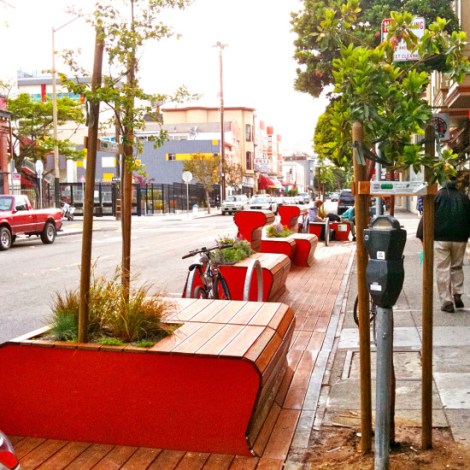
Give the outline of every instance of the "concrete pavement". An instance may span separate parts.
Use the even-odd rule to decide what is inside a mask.
[[[433,386],[432,399],[434,427],[450,427],[455,440],[470,445],[470,262],[467,256],[464,264],[465,280],[464,309],[451,313],[441,312],[436,286],[433,291]],[[421,359],[422,319],[422,267],[419,261],[421,242],[415,237],[419,216],[406,212],[396,212],[395,216],[407,231],[407,242],[405,248],[405,278],[403,290],[393,311],[394,321],[394,360],[396,379],[396,402],[395,423],[421,427]],[[321,431],[321,425],[350,426],[360,429],[359,333],[353,319],[352,311],[357,292],[357,279],[356,264],[353,263],[337,330],[332,366],[324,378],[320,406],[314,428]],[[375,410],[375,369],[376,351],[371,332],[372,389],[373,415]]]

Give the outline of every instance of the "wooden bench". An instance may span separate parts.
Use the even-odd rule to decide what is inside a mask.
[[[293,262],[296,266],[301,266],[308,267],[313,265],[314,261],[314,256],[315,252],[318,242],[318,238],[316,235],[310,234],[297,233],[290,236],[294,241],[296,245],[295,256]]]
[[[298,232],[298,225],[299,217],[307,214],[307,209],[305,208],[294,205],[283,205],[278,208],[278,213],[280,217],[282,225],[287,227],[294,232]]]
[[[274,214],[270,211],[263,211],[260,210],[256,211],[239,211],[234,216],[234,221],[238,228],[239,236],[240,237],[250,242],[253,250],[259,252],[261,248],[262,229],[265,225],[272,224],[275,220]]]
[[[256,253],[249,257],[232,265],[221,265],[220,270],[227,282],[230,290],[232,300],[242,300],[243,298],[245,280],[248,268],[253,259],[257,259],[261,264],[263,283],[263,301],[271,301],[276,298],[285,291],[286,280],[291,266],[291,260],[284,254],[260,253]],[[250,291],[249,300],[257,300],[257,281],[256,276],[253,276]]]
[[[13,435],[63,440],[223,454],[254,455],[253,445],[270,410],[287,368],[286,355],[292,338],[295,322],[293,311],[285,304],[212,300],[174,299],[177,311],[171,320],[183,324],[173,336],[164,339],[150,348],[125,347],[39,341],[32,340],[35,333],[0,345],[0,361],[15,373],[2,375],[0,391],[0,421],[4,432]]]
[[[329,244],[329,240],[330,228],[329,219],[326,217],[325,221],[321,221],[309,222],[309,233],[317,236],[319,240],[324,241],[326,246]]]

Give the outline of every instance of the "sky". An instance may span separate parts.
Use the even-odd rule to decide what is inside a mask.
[[[286,153],[297,151],[313,154],[312,139],[316,121],[325,108],[328,100],[293,91],[297,63],[293,59],[295,35],[291,32],[290,13],[301,9],[303,3],[299,0],[195,0],[186,10],[166,12],[164,20],[181,36],[147,44],[142,52],[140,72],[141,84],[146,91],[170,93],[183,84],[193,93],[201,94],[202,98],[197,102],[187,102],[188,106],[219,106],[219,49],[213,46],[219,41],[227,46],[223,49],[223,90],[225,106],[256,108],[256,118],[274,127],[274,131],[282,136],[281,148]],[[64,12],[67,6],[78,5],[86,11],[92,9],[94,1],[88,0],[0,0],[0,41],[9,45],[0,73],[13,75],[17,68],[34,73],[52,69],[52,28],[56,29],[55,36],[56,50],[82,48],[81,64],[92,70],[94,31],[81,18],[63,27],[72,17]],[[60,57],[56,57],[56,69],[62,72]]]

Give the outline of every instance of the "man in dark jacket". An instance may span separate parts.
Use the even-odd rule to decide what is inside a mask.
[[[470,199],[456,188],[456,179],[452,178],[444,187],[440,189],[435,199],[434,252],[436,271],[436,279],[440,301],[442,311],[451,313],[455,311],[454,304],[456,308],[463,308],[464,304],[462,300],[464,275],[463,270],[463,261],[470,232]],[[417,237],[423,239],[422,218],[418,226]]]

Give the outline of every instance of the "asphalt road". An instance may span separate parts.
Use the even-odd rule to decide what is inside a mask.
[[[54,293],[79,288],[82,235],[74,235],[59,235],[53,245],[45,245],[38,239],[18,239],[9,251],[0,252],[2,270],[0,276],[1,293],[0,316],[0,342],[7,340],[47,324]],[[187,268],[191,262],[191,258],[182,261],[182,256],[192,249],[213,245],[217,237],[229,234],[235,236],[237,229],[231,217],[216,216],[194,219],[182,216],[179,220],[163,217],[133,217],[132,242],[132,274],[137,275],[136,284],[148,283],[152,285],[151,290],[165,293],[171,296],[180,296],[185,282]],[[120,223],[113,221],[103,221],[95,224],[93,239],[92,257],[96,264],[96,272],[110,276],[121,263],[121,240]],[[78,220],[65,224],[81,224]]]

